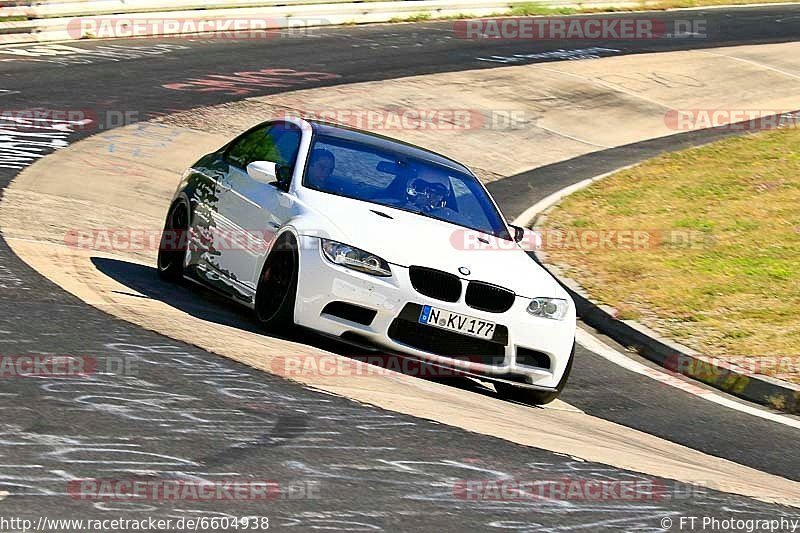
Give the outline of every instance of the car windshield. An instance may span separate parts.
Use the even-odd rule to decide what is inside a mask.
[[[462,171],[361,142],[322,134],[316,136],[311,148],[303,182],[306,187],[333,194],[395,208],[451,223],[501,238],[510,239],[507,229],[499,213],[483,188],[474,176]]]

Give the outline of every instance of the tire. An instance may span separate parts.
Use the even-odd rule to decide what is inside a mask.
[[[501,398],[515,401],[531,405],[544,405],[550,403],[559,397],[566,385],[570,375],[575,355],[575,344],[573,343],[571,354],[562,377],[556,387],[556,391],[540,391],[528,389],[505,383],[495,383],[494,385],[498,394]]]
[[[265,263],[259,278],[255,301],[255,314],[264,329],[271,332],[282,333],[294,328],[294,309],[296,296],[298,273],[298,250],[293,238],[289,237],[281,237],[270,253]]]
[[[184,200],[178,200],[171,207],[167,216],[159,247],[157,265],[158,274],[164,280],[175,283],[180,281],[183,276],[183,262],[185,257],[188,234],[190,213],[188,203]]]

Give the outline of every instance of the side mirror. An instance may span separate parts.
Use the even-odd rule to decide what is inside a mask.
[[[276,186],[285,192],[289,192],[292,176],[292,168],[288,166],[284,165],[277,165],[276,169],[277,171],[277,179]]]
[[[247,166],[247,174],[253,179],[260,182],[269,184],[277,180],[277,164],[273,162],[261,161],[254,161]]]
[[[262,183],[273,185],[282,190],[288,193],[292,175],[292,171],[291,167],[267,161],[254,161],[247,166],[247,173],[253,179]]]
[[[513,237],[514,241],[518,243],[522,241],[524,239],[525,235],[525,229],[519,226],[509,224],[510,228],[513,229],[514,233]]]

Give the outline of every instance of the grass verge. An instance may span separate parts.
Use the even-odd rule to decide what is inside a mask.
[[[787,357],[771,371],[766,362],[762,373],[800,382],[800,249],[800,130],[791,128],[726,139],[706,146],[661,156],[636,167],[622,171],[566,198],[541,221],[546,235],[571,236],[573,240],[545,241],[547,261],[555,264],[580,283],[595,300],[618,308],[620,318],[634,319],[705,354],[722,357]],[[639,231],[639,240],[607,242],[600,247],[597,236],[612,236],[615,229]]]
[[[431,19],[433,14],[425,12],[415,14],[405,17],[394,17],[389,20],[390,23],[407,22],[423,22]]]
[[[497,15],[510,16],[551,16],[581,14],[609,13],[645,10],[661,10],[732,5],[743,5],[763,3],[763,0],[641,0],[635,4],[629,6],[609,7],[591,7],[583,6],[580,1],[576,1],[577,7],[550,8],[533,2],[513,6],[508,12]],[[798,0],[774,0],[774,3],[796,3]]]

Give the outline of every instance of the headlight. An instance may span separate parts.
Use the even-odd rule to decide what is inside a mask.
[[[377,276],[387,277],[392,275],[389,265],[386,261],[379,257],[364,251],[342,243],[325,239],[321,239],[321,245],[323,253],[328,260],[336,264],[366,273]]]
[[[527,311],[534,316],[558,320],[562,320],[566,316],[568,309],[568,304],[567,300],[554,298],[534,298],[527,307]]]

